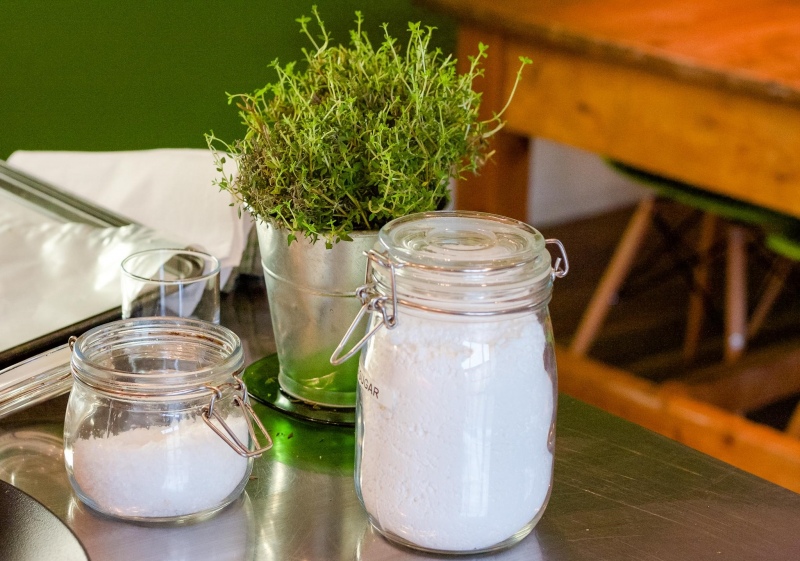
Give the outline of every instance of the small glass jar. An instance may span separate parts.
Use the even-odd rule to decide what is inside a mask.
[[[553,338],[548,308],[554,278],[566,275],[567,263],[562,244],[556,240],[545,240],[538,231],[519,221],[489,214],[470,212],[417,213],[391,222],[380,231],[378,245],[369,255],[366,285],[358,290],[364,304],[359,317],[370,314],[370,330],[355,347],[366,344],[361,356],[357,410],[356,490],[373,526],[388,539],[410,547],[434,553],[481,553],[505,548],[524,538],[541,518],[550,495],[552,481],[557,389]],[[556,243],[562,254],[553,267],[546,245]],[[341,353],[350,331],[336,352]]]
[[[207,517],[236,499],[243,490],[252,469],[252,460],[271,446],[268,435],[247,402],[246,388],[238,377],[243,368],[243,355],[239,338],[228,329],[202,321],[176,318],[141,318],[112,322],[88,331],[72,343],[71,365],[74,381],[67,408],[64,430],[65,461],[69,479],[79,499],[98,512],[128,520],[151,522],[179,522]],[[269,445],[259,448],[253,426],[254,418]]]

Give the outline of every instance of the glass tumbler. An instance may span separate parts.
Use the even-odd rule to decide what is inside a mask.
[[[74,382],[68,403],[64,429],[65,462],[69,479],[79,499],[94,510],[122,519],[151,522],[182,521],[206,517],[227,505],[241,494],[251,472],[252,460],[270,448],[271,440],[250,407],[245,386],[238,377],[243,368],[243,354],[238,337],[226,328],[200,321],[176,318],[142,318],[112,322],[88,331],[74,342],[71,363]],[[258,446],[254,422],[266,440],[267,446]]]
[[[132,254],[121,262],[122,318],[155,316],[184,317],[219,323],[220,305],[220,263],[216,258],[203,252],[179,249],[151,249]]]
[[[472,212],[435,212],[410,215],[391,222],[381,229],[376,249],[368,254],[367,284],[358,290],[364,306],[358,316],[369,316],[369,331],[352,349],[365,345],[361,355],[357,404],[356,492],[374,528],[392,541],[432,553],[480,553],[506,548],[526,536],[544,513],[552,483],[557,387],[553,336],[548,308],[554,279],[567,273],[566,256],[559,241],[546,239],[527,224],[499,216]],[[552,264],[547,244],[556,244],[562,255]]]

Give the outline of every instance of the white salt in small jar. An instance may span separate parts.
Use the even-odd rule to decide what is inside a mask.
[[[380,232],[377,248],[369,254],[366,285],[358,290],[364,304],[359,317],[370,314],[370,329],[355,348],[362,347],[357,404],[356,492],[373,526],[388,539],[430,553],[473,553],[496,551],[516,543],[530,532],[544,512],[552,485],[556,400],[556,368],[548,307],[554,278],[567,274],[567,262],[562,245],[521,222],[494,215],[470,212],[436,212],[411,215],[388,223]],[[553,265],[545,245],[555,243],[562,254]],[[338,361],[352,328],[331,360]]]
[[[201,321],[177,318],[140,318],[113,322],[88,331],[72,343],[73,388],[68,403],[64,429],[65,461],[69,479],[79,499],[98,512],[128,520],[150,522],[179,522],[203,518],[223,508],[241,494],[250,475],[253,459],[271,447],[268,435],[248,404],[245,386],[238,377],[243,368],[243,355],[239,338],[226,328]],[[267,440],[267,445],[259,448],[253,422]]]

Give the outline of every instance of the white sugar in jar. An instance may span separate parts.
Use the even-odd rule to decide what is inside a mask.
[[[252,469],[252,460],[272,446],[268,435],[248,404],[246,388],[238,377],[243,368],[243,355],[239,338],[226,328],[206,322],[179,318],[138,318],[109,323],[88,331],[74,342],[71,364],[74,382],[67,408],[64,430],[65,462],[70,482],[81,501],[104,514],[128,520],[150,522],[177,522],[205,518],[226,506],[242,493]],[[260,448],[254,437],[266,438],[268,445]],[[262,434],[254,430],[254,422]]]
[[[566,259],[560,242],[545,240],[538,231],[521,222],[489,214],[466,212],[436,212],[411,215],[391,222],[381,230],[377,249],[370,254],[366,285],[359,292],[372,319],[360,365],[357,416],[356,490],[373,526],[388,539],[421,550],[439,553],[474,553],[498,550],[515,544],[530,532],[545,511],[552,484],[557,377],[548,307],[554,277],[566,274]],[[563,256],[553,268],[546,243],[557,243]]]

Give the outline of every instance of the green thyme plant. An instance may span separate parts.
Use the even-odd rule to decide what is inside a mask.
[[[211,134],[206,136],[222,172],[226,154],[235,159],[239,173],[222,176],[217,184],[257,216],[289,231],[289,244],[299,233],[316,242],[322,236],[328,245],[348,238],[351,231],[377,229],[394,218],[416,212],[442,209],[449,201],[448,179],[478,170],[487,157],[487,139],[502,127],[501,112],[486,122],[478,118],[480,94],[472,90],[472,81],[483,73],[480,62],[486,55],[487,47],[481,44],[466,73],[458,75],[454,59],[429,48],[433,28],[424,28],[418,23],[409,23],[410,36],[403,51],[384,25],[384,39],[375,49],[362,29],[363,17],[356,11],[356,29],[350,31],[350,46],[334,45],[315,6],[312,10],[320,33],[317,39],[310,30],[311,18],[303,17],[297,20],[313,48],[302,50],[308,67],[299,71],[295,62],[281,66],[277,60],[271,63],[278,80],[250,94],[229,95],[229,102],[236,102],[247,131],[244,138],[228,145]],[[522,66],[531,61],[521,58]]]

